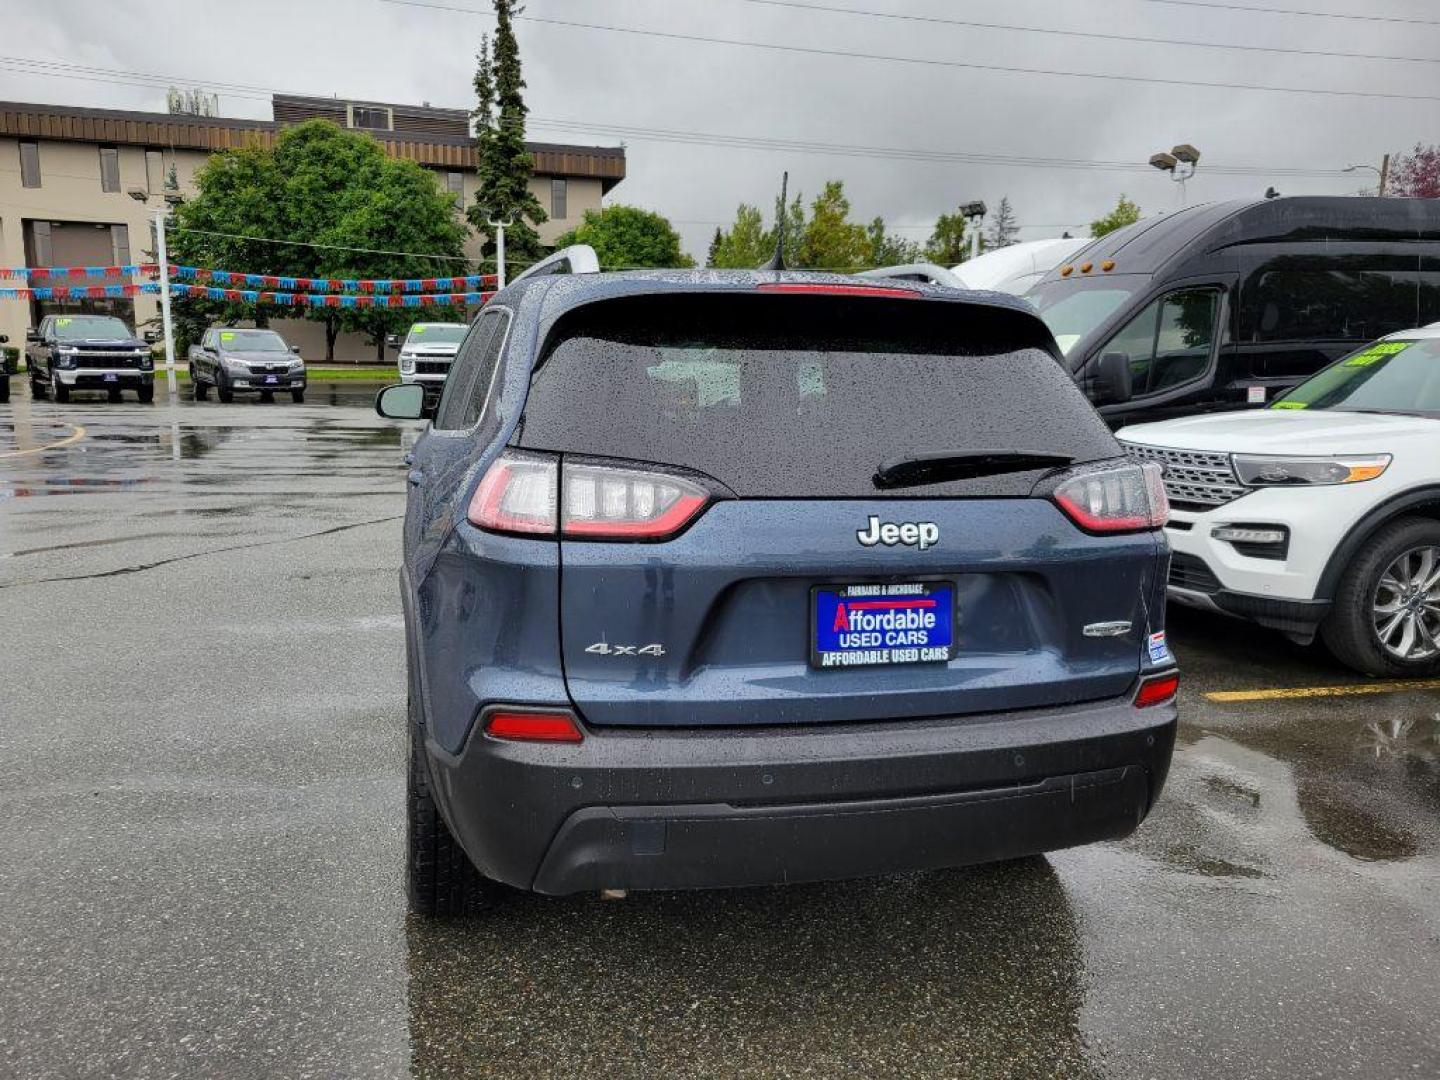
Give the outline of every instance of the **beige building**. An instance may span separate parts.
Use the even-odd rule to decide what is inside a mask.
[[[77,108],[0,102],[0,267],[127,264],[149,261],[153,245],[150,208],[161,205],[163,185],[173,165],[182,195],[194,193],[194,174],[215,150],[270,144],[282,127],[317,117],[375,136],[392,156],[416,162],[434,172],[438,183],[461,196],[461,206],[473,203],[477,185],[468,116],[463,110],[275,95],[272,121]],[[535,168],[530,187],[551,218],[539,231],[546,244],[577,225],[587,209],[599,209],[603,196],[626,176],[624,149],[530,143]],[[0,332],[22,347],[26,330],[48,311],[104,310],[143,324],[157,315],[158,298],[142,295],[131,300],[40,301],[31,299],[0,299]],[[289,320],[273,324],[310,359],[323,358],[323,330],[319,323]],[[370,360],[375,352],[359,335],[343,335],[336,347],[336,360]],[[102,280],[73,279],[42,284],[105,284]],[[466,253],[478,258],[480,241],[472,235]],[[0,288],[27,284],[0,276]],[[225,267],[240,272],[264,268]],[[147,192],[148,204],[134,197]]]

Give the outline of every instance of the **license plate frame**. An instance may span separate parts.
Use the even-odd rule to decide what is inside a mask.
[[[264,385],[274,385],[278,384],[278,376],[271,374],[264,376]]]
[[[812,585],[808,595],[809,634],[808,639],[809,666],[816,670],[839,671],[853,668],[898,667],[945,664],[959,653],[958,633],[960,621],[957,581],[947,578],[916,578],[899,581],[841,581]],[[890,612],[918,612],[922,618],[880,619],[874,623],[924,623],[926,612],[941,617],[935,626],[911,625],[870,625],[871,621],[853,632],[879,636],[875,645],[839,648],[842,630],[837,624],[839,604],[846,604],[845,618],[852,626],[855,610],[882,616]],[[888,638],[891,633],[901,634],[901,638]],[[822,629],[822,622],[829,624],[829,631]],[[916,644],[923,635],[925,644]]]

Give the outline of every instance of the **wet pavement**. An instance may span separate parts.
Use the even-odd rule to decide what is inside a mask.
[[[1132,839],[997,867],[829,885],[600,899],[513,897],[483,918],[431,924],[406,921],[402,889],[403,663],[396,579],[407,428],[380,420],[365,405],[374,388],[339,387],[302,405],[31,403],[17,379],[11,405],[0,407],[0,842],[0,1076],[740,1076],[1414,1077],[1440,1075],[1440,696],[1435,692],[1211,702],[1206,692],[1348,685],[1358,680],[1314,651],[1239,624],[1178,612],[1170,630],[1186,674],[1181,742],[1161,805]]]

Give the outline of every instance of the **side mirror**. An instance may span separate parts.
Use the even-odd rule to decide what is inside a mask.
[[[28,329],[26,333],[26,337],[25,339],[27,343],[38,343],[41,339],[38,330],[34,329]]]
[[[431,411],[427,406],[425,387],[419,384],[396,384],[382,388],[377,395],[375,403],[376,412],[382,417],[401,420],[420,420],[429,418]]]
[[[0,344],[8,343],[9,339],[7,334],[0,333]]]
[[[387,348],[395,349],[400,347],[400,340],[397,334],[388,334],[385,339],[385,344]]]
[[[291,344],[289,347],[289,351],[294,354],[300,354],[300,346]]]
[[[143,332],[143,340],[149,344],[153,344],[159,340],[160,335],[154,329],[150,329]]]
[[[1131,400],[1133,396],[1133,381],[1129,355],[1124,353],[1110,352],[1102,355],[1097,365],[1094,387],[1094,404],[1099,405],[1109,405],[1122,404]]]

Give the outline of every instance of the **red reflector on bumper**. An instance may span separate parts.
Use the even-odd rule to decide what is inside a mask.
[[[582,741],[583,735],[571,716],[565,713],[501,712],[490,713],[486,721],[485,730],[487,734],[497,738],[515,741],[528,741],[578,743]]]
[[[1171,672],[1145,679],[1135,694],[1134,705],[1139,708],[1158,706],[1172,701],[1177,696],[1179,681],[1178,672]]]

